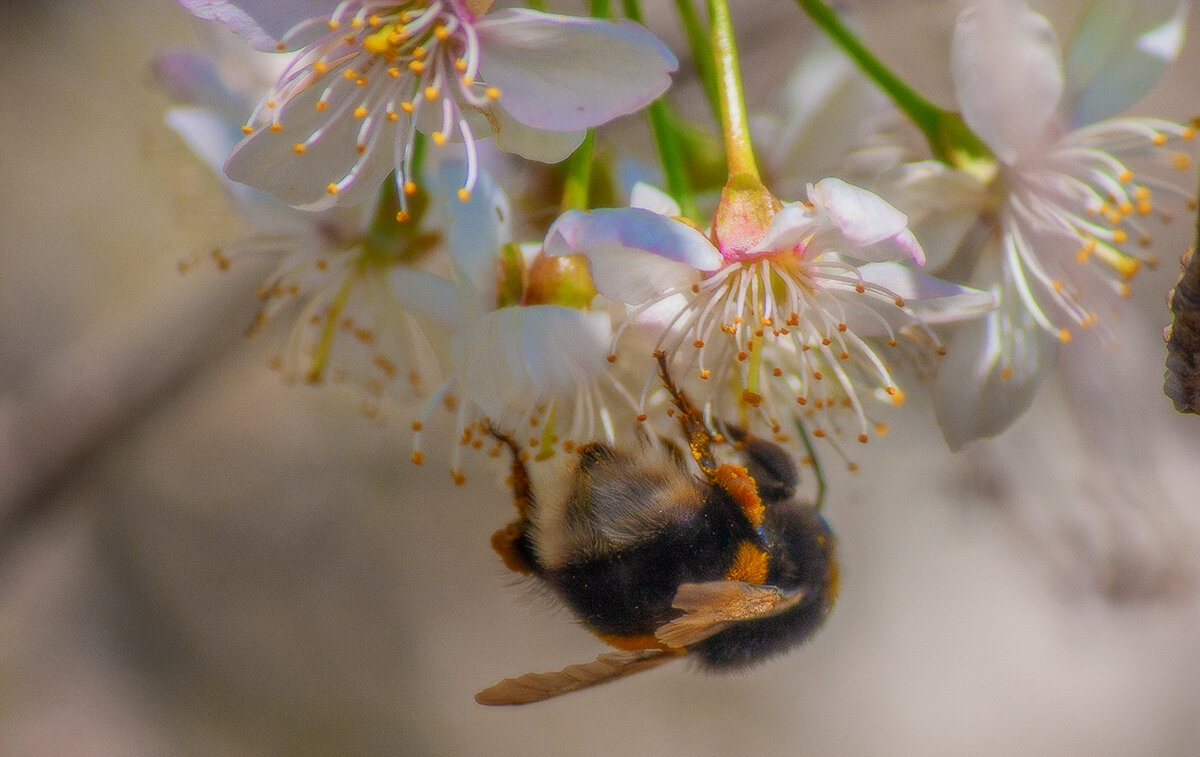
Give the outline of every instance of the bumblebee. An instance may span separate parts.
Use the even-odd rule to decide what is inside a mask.
[[[686,656],[713,670],[736,669],[761,661],[805,640],[822,624],[837,597],[838,575],[833,534],[816,508],[796,500],[797,469],[787,453],[777,445],[734,428],[725,429],[741,455],[743,464],[717,463],[712,452],[716,442],[696,408],[670,378],[665,354],[656,352],[660,376],[672,400],[698,474],[689,470],[688,454],[668,448],[623,451],[597,442],[582,447],[568,492],[558,508],[538,504],[517,444],[508,435],[492,433],[513,452],[511,481],[518,518],[493,535],[492,544],[509,569],[539,581],[572,610],[582,624],[618,651],[601,654],[595,661],[548,673],[531,673],[503,681],[476,694],[476,702],[487,705],[526,704],[609,681]]]

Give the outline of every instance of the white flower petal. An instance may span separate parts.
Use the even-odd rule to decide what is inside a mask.
[[[996,310],[982,318],[957,325],[947,345],[948,352],[939,365],[935,394],[935,412],[945,440],[953,451],[970,441],[999,434],[1010,426],[1030,405],[1041,383],[1053,365],[1060,341],[1040,327],[1019,303],[1012,303],[1009,307]]]
[[[671,291],[698,281],[701,271],[717,270],[723,262],[720,254],[707,238],[697,230],[683,223],[643,209],[600,209],[589,212],[569,211],[558,218],[548,231],[543,250],[549,255],[582,254],[586,256],[597,291],[612,300],[636,305],[658,298]]]
[[[952,257],[965,234],[989,203],[988,188],[978,180],[965,172],[952,168],[941,162],[929,160],[902,165],[884,175],[875,186],[877,190],[907,216],[910,229],[919,240],[927,258],[925,266],[936,271]]]
[[[394,266],[389,271],[387,277],[390,295],[405,309],[421,315],[437,323],[452,326],[456,325],[460,319],[460,312],[456,305],[457,294],[453,283],[439,276],[407,266]]]
[[[637,182],[632,188],[630,196],[630,207],[648,210],[669,217],[677,217],[682,214],[678,204],[672,197],[656,187],[644,182]]]
[[[583,141],[587,131],[549,131],[533,127],[520,122],[501,107],[493,107],[490,112],[495,116],[494,139],[496,148],[504,152],[545,163],[557,163],[569,156]]]
[[[1159,80],[1166,66],[1176,59],[1182,47],[1187,6],[1187,2],[1133,2],[1129,0],[1102,0],[1089,5],[1071,41],[1066,64],[1068,91],[1066,109],[1072,115],[1072,125],[1076,127],[1092,124],[1115,115],[1142,99]]]
[[[1063,92],[1063,78],[1058,42],[1052,27],[1044,17],[1032,11],[1026,3],[1007,0],[986,0],[964,10],[958,18],[951,50],[951,67],[958,103],[965,122],[993,151],[1000,160],[1011,164],[1021,156],[1033,156],[1045,142],[1048,123],[1056,111]]]
[[[670,50],[644,27],[625,20],[614,22],[549,14],[523,9],[507,9],[486,15],[475,22],[481,49],[480,70],[484,81],[501,89],[501,104],[516,119],[531,126],[558,131],[575,131],[593,127],[646,106],[670,87],[670,74],[678,65]]]
[[[863,263],[858,269],[864,280],[882,286],[902,298],[916,316],[928,324],[944,323],[976,318],[994,309],[996,305],[994,295],[990,292],[956,284],[926,275],[906,265],[894,262]]]
[[[512,241],[511,213],[506,195],[486,171],[480,171],[469,200],[462,203],[457,194],[466,179],[467,165],[463,160],[445,159],[438,166],[437,189],[442,204],[447,210],[449,229],[447,243],[456,266],[481,293],[494,289],[498,254],[502,246]]]
[[[465,329],[456,340],[457,380],[465,399],[475,403],[489,418],[500,419],[513,412],[523,412],[537,403],[558,396],[573,395],[581,384],[599,375],[605,368],[611,337],[611,324],[606,314],[585,312],[556,306],[505,307],[488,314]]]
[[[289,106],[287,118],[281,121],[282,129],[277,133],[263,127],[242,142],[227,159],[225,171],[229,178],[268,192],[295,207],[310,210],[320,210],[338,204],[354,204],[374,198],[383,179],[393,168],[391,144],[369,145],[364,155],[357,152],[362,121],[354,116],[352,108],[339,109],[331,103],[332,118],[314,107],[322,88],[312,87],[296,96]],[[329,184],[345,183],[336,195],[328,191]],[[305,144],[303,155],[295,152],[296,144]],[[319,137],[310,141],[315,133]]]
[[[183,7],[197,17],[222,23],[239,35],[247,38],[257,50],[276,51],[284,35],[296,25],[313,18],[329,18],[337,4],[337,0],[177,0]],[[288,49],[292,49],[308,40],[302,36],[297,39],[290,39]]]

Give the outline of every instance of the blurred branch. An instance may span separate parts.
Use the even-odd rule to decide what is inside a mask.
[[[1195,253],[1200,244],[1200,215],[1198,215],[1196,237],[1192,248],[1185,252],[1181,260],[1182,274],[1176,286],[1170,294],[1168,301],[1174,320],[1164,331],[1167,343],[1167,354],[1164,392],[1173,402],[1176,410],[1182,413],[1200,414],[1200,256]]]
[[[117,319],[99,325],[34,368],[25,387],[0,398],[0,553],[11,547],[14,538],[52,503],[54,491],[71,471],[146,416],[240,339],[258,303],[252,292],[265,276],[265,267],[246,262],[218,275],[198,274],[166,282],[155,299],[134,307]]]

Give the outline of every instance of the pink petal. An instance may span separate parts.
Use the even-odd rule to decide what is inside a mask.
[[[328,19],[337,4],[336,0],[177,0],[183,7],[197,17],[222,23],[239,35],[248,39],[257,50],[277,51],[284,35],[299,24],[310,19]],[[295,49],[309,39],[303,36],[290,40],[286,49]],[[328,27],[314,25],[315,31],[327,31]]]

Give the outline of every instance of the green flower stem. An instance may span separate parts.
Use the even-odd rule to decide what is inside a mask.
[[[710,40],[696,9],[693,0],[674,0],[687,41],[696,73],[702,85],[715,122],[721,123],[719,94],[717,84],[717,74]]]
[[[736,45],[727,0],[707,0],[708,11],[714,60],[716,66],[722,128],[724,136],[729,170],[731,175],[746,174],[761,183],[752,146],[742,88]]]
[[[676,120],[668,103],[661,98],[648,105],[647,115],[658,155],[663,170],[667,193],[676,200],[684,217],[696,219],[697,211],[694,195],[687,168],[687,162],[680,135],[676,127]],[[625,16],[636,23],[645,23],[638,0],[622,0],[622,10]]]
[[[940,108],[923,97],[897,76],[874,55],[822,0],[795,0],[808,15],[913,122],[924,135],[934,157],[949,165],[969,173],[986,182],[996,174],[996,159],[989,149],[967,126],[959,114]]]
[[[609,0],[589,0],[588,8],[590,16],[594,18],[602,18],[606,19],[611,17],[610,3]]]
[[[574,209],[585,210],[589,209],[589,190],[591,179],[595,137],[594,130],[589,128],[583,141],[566,161],[562,205],[562,211]]]

